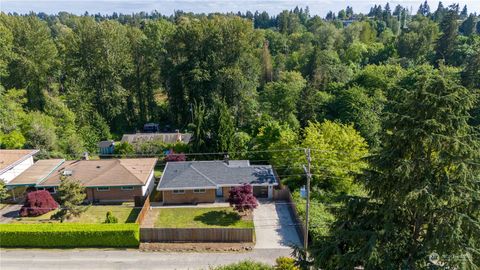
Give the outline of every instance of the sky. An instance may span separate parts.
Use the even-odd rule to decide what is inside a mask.
[[[156,10],[162,14],[167,15],[171,14],[176,10],[182,10],[188,12],[203,13],[239,11],[244,12],[248,10],[253,11],[266,11],[272,14],[276,14],[286,9],[292,9],[296,6],[303,7],[308,6],[311,14],[325,16],[329,10],[336,12],[344,8],[348,5],[352,6],[355,12],[367,13],[373,4],[382,4],[383,7],[388,1],[392,8],[398,4],[413,9],[414,14],[417,11],[418,7],[423,0],[384,1],[354,0],[345,1],[339,0],[305,0],[303,1],[295,0],[185,0],[0,0],[0,11],[7,12],[16,12],[22,14],[32,11],[53,14],[64,11],[80,15],[87,11],[91,14],[97,13],[106,14],[110,14],[114,12],[130,14],[130,13],[143,11],[150,12]],[[444,7],[454,2],[459,3],[462,8],[465,3],[468,7],[469,12],[475,12],[480,13],[480,0],[465,0],[459,1],[443,0]],[[434,12],[438,4],[438,1],[427,1]]]

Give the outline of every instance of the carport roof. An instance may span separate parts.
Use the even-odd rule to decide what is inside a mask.
[[[8,150],[0,149],[0,174],[1,174],[9,170],[13,167],[27,159],[36,154],[39,150],[31,149],[22,149]]]
[[[223,161],[197,161],[175,162],[168,162],[165,168],[157,188],[159,190],[183,189],[204,188],[216,188],[222,186],[232,186],[244,184],[259,185],[276,185],[277,181],[274,175],[271,165],[250,165],[248,160],[234,160],[227,163]]]
[[[7,184],[10,186],[22,186],[35,185],[39,183],[45,179],[59,167],[66,160],[62,159],[49,159],[47,160],[39,160],[26,170],[12,180]]]

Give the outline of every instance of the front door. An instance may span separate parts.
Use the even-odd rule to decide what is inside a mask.
[[[223,197],[223,188],[222,187],[218,187],[216,190],[216,196],[219,197]]]

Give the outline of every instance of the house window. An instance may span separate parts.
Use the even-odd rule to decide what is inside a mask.
[[[110,189],[110,187],[97,187],[97,191],[109,191]]]
[[[183,190],[173,190],[173,194],[183,194],[186,192]]]
[[[207,191],[204,189],[195,189],[194,188],[193,193],[204,193]]]
[[[120,190],[131,191],[129,190],[134,190],[134,187],[132,186],[125,186],[120,188],[122,189]]]

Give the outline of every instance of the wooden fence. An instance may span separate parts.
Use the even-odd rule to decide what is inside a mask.
[[[253,242],[254,228],[140,228],[140,240],[143,242]]]
[[[140,212],[137,217],[136,221],[135,221],[136,223],[141,225],[142,224],[150,209],[150,196],[147,196],[145,200],[142,208]]]

